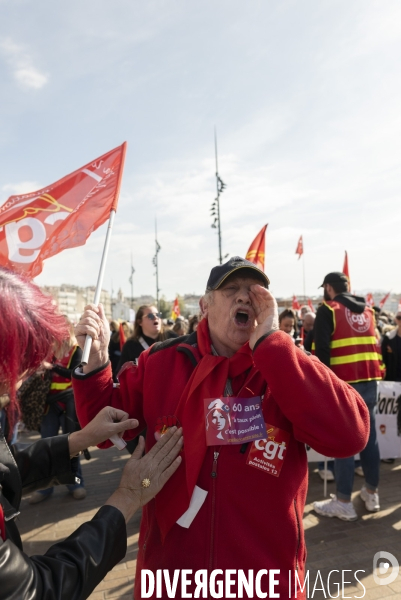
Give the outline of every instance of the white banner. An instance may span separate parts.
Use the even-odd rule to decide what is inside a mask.
[[[378,381],[378,394],[376,420],[376,429],[381,459],[401,457],[401,439],[398,435],[397,428],[397,409],[398,403],[401,403],[401,382]],[[315,462],[324,461],[325,457],[306,445],[308,462]],[[327,460],[333,460],[329,456]],[[359,458],[358,454],[355,458]]]
[[[376,429],[381,458],[397,458],[401,456],[401,439],[398,435],[397,428],[397,408],[399,401],[401,404],[401,382],[380,381],[378,384],[378,396],[376,420]]]

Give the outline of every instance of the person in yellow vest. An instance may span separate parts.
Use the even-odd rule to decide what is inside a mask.
[[[361,464],[365,478],[365,484],[362,488],[360,495],[368,511],[375,512],[380,509],[378,492],[380,457],[376,433],[374,411],[377,399],[377,381],[382,378],[375,334],[375,321],[374,310],[366,305],[365,299],[348,293],[348,277],[342,272],[332,272],[325,276],[322,286],[324,290],[324,301],[317,311],[314,329],[313,351],[322,362],[332,369],[336,375],[357,390],[367,405],[370,415],[370,437],[364,450],[360,452]],[[355,462],[353,457],[335,460],[335,477],[337,492],[331,499],[314,503],[314,509],[319,515],[339,518],[346,521],[357,520],[357,514],[351,500],[353,486]]]
[[[80,365],[82,356],[82,351],[77,344],[72,325],[70,325],[70,336],[59,347],[54,349],[53,363],[43,363],[43,367],[51,371],[51,382],[45,412],[43,416],[40,429],[41,437],[46,438],[58,435],[60,428],[63,434],[79,430],[79,425],[75,410],[74,398],[71,379],[72,371]],[[69,491],[76,500],[85,499],[86,493],[79,456],[76,477],[76,483],[67,485]],[[53,492],[53,486],[46,489],[34,492],[29,499],[29,504],[35,504],[49,498]]]

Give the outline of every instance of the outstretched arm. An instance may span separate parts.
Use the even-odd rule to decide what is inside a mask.
[[[108,572],[124,557],[126,550],[126,523],[140,506],[145,504],[156,495],[181,463],[182,429],[172,428],[157,443],[146,456],[140,458],[144,448],[144,441],[142,437],[136,451],[125,466],[119,487],[90,522],[85,523],[64,541],[54,545],[42,556],[33,556],[29,558],[9,539],[3,542],[0,537],[0,553],[1,575],[0,600],[44,600],[50,598],[58,600],[82,600],[87,598]],[[145,477],[150,479],[149,486],[143,487],[142,483]]]

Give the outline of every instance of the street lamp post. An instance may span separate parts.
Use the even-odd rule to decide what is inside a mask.
[[[133,285],[133,276],[135,272],[133,265],[132,252],[131,255],[131,274],[129,278],[129,281],[131,285],[131,307],[133,310],[134,306]]]
[[[156,282],[156,303],[158,311],[160,312],[159,299],[159,291],[160,293],[159,284],[158,263],[158,253],[160,252],[161,248],[161,247],[158,242],[157,237],[157,222],[155,219],[155,248],[156,250],[155,255],[153,258],[153,265],[155,266],[156,272],[155,270]]]
[[[216,128],[215,130],[215,144],[216,178],[216,182],[217,196],[211,206],[211,214],[214,220],[211,227],[217,229],[218,236],[219,252],[219,262],[221,265],[223,260],[222,251],[222,241],[221,228],[220,205],[220,194],[225,190],[226,186],[220,177],[218,171],[218,160],[217,145],[217,141]],[[224,258],[226,258],[227,254]]]

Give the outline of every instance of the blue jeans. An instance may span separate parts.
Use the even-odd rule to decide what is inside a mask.
[[[376,491],[379,483],[380,455],[376,433],[375,418],[375,410],[377,399],[377,381],[367,381],[353,384],[349,384],[362,396],[369,410],[370,420],[370,435],[366,447],[360,453],[360,461],[364,473],[367,490]],[[340,459],[335,459],[335,477],[337,489],[337,498],[350,502],[353,488],[355,462],[354,457]]]
[[[62,432],[66,434],[65,414],[57,403],[53,403],[49,407],[47,414],[43,416],[40,429],[41,437],[46,438],[57,436],[61,427]],[[68,490],[72,492],[79,487],[84,487],[84,483],[80,461],[78,456],[78,469],[76,475],[76,477],[80,479],[80,483],[72,484],[67,485]],[[40,493],[44,495],[51,495],[54,490],[53,486],[44,490],[40,490]]]

